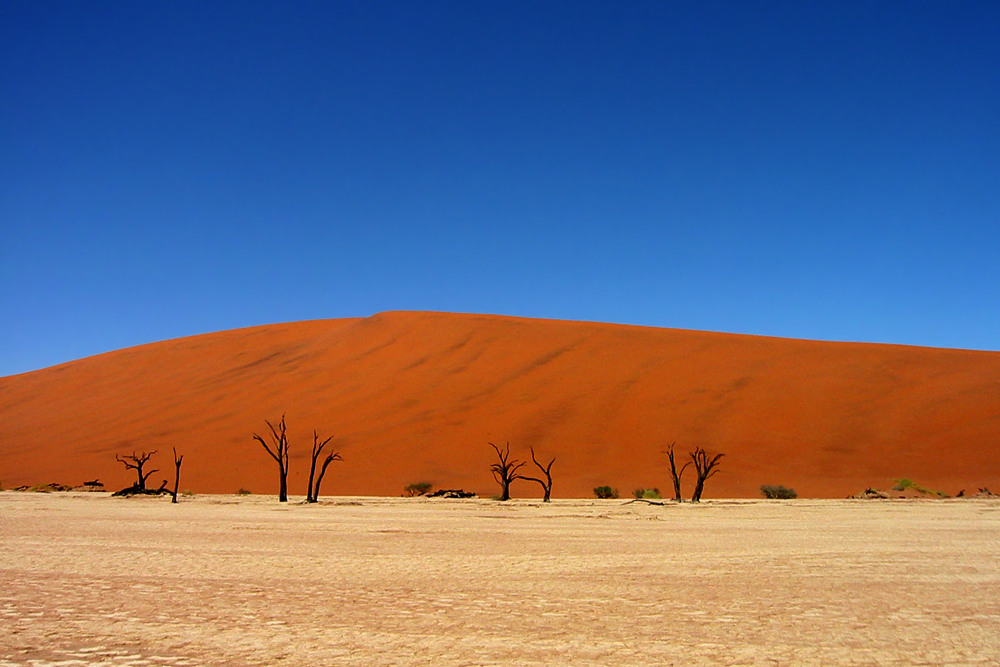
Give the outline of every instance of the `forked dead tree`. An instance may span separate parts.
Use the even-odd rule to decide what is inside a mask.
[[[342,458],[338,452],[328,454],[323,463],[318,477],[315,477],[317,461],[326,445],[332,440],[333,435],[323,441],[319,442],[317,433],[314,429],[314,442],[311,455],[311,463],[307,493],[307,503],[314,503],[318,501],[320,485],[328,467],[333,461],[341,461]]]
[[[697,477],[695,489],[692,498],[692,502],[700,502],[706,480],[718,472],[717,468],[720,460],[724,455],[720,453],[709,459],[707,452],[702,447],[696,447],[695,451],[690,453],[695,469]]]
[[[177,503],[177,497],[179,485],[180,472],[183,456],[178,457],[176,450],[176,448],[173,448],[174,461],[175,467],[175,480],[171,503]]]
[[[526,476],[521,477],[526,480],[535,481],[541,485],[544,493],[543,502],[550,502],[550,498],[552,486],[551,467],[555,460],[555,456],[545,467],[536,459],[533,449],[529,447],[532,460],[545,476],[545,480],[538,478]]]
[[[515,459],[510,459],[509,448],[509,441],[503,451],[495,444],[489,443],[496,453],[498,457],[498,462],[491,465],[491,471],[495,479],[501,487],[501,494],[498,500],[505,501],[510,500],[510,485],[514,481],[522,477],[516,473],[526,463]]]
[[[277,429],[269,421],[265,420],[270,430],[273,444],[273,449],[262,437],[254,432],[253,439],[260,442],[269,455],[275,460],[279,468],[279,502],[287,502],[288,449],[288,442],[286,432],[285,415],[283,414]]]
[[[136,471],[137,475],[137,482],[133,487],[138,493],[146,493],[146,482],[149,476],[158,471],[157,468],[144,473],[144,467],[148,461],[156,452],[155,450],[151,452],[142,452],[138,455],[134,452],[130,455],[116,455],[116,460],[124,465],[128,469],[132,469]]]
[[[678,471],[676,467],[674,449],[676,441],[667,448],[666,452],[670,465],[670,469],[674,490],[674,499],[678,502],[682,502],[681,487],[681,480],[683,473],[692,462],[688,462]]]

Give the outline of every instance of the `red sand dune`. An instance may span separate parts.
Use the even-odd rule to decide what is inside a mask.
[[[604,324],[417,312],[389,312],[366,318],[291,323],[215,333],[130,348],[0,380],[0,477],[5,487],[40,482],[80,483],[98,476],[110,489],[126,486],[132,478],[113,455],[156,449],[153,483],[172,476],[171,446],[184,455],[181,489],[231,494],[241,487],[268,494],[277,490],[276,465],[250,436],[286,413],[291,446],[290,493],[304,495],[313,429],[330,436],[345,460],[334,464],[324,482],[324,494],[399,495],[407,483],[425,481],[441,487],[497,493],[489,468],[495,457],[487,442],[510,443],[513,455],[525,459],[531,445],[542,459],[555,456],[553,497],[589,497],[594,486],[608,484],[628,495],[634,487],[671,487],[663,449],[673,441],[683,455],[697,445],[725,454],[719,474],[709,481],[705,497],[756,497],[761,483],[789,485],[805,497],[840,497],[905,476],[950,494],[987,485],[1000,491],[1000,353],[880,345],[819,342]],[[513,486],[514,497],[538,497],[539,485],[523,480]],[[690,470],[685,480],[685,494],[691,494]]]

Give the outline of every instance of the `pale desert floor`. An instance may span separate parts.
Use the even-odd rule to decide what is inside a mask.
[[[562,500],[551,503],[331,497],[318,505],[280,504],[272,497],[201,496],[173,505],[161,498],[119,499],[102,494],[41,494],[2,492],[0,504],[0,665],[597,665],[896,665],[1000,664],[1000,501],[719,501],[658,507],[624,501]]]

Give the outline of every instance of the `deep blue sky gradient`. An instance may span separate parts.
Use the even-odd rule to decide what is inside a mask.
[[[0,375],[14,374],[117,348],[197,333],[282,321],[361,316],[392,309],[481,312],[809,338],[1000,350],[1000,2],[984,2],[585,2],[415,2],[87,1],[1,0],[0,5],[0,338]]]

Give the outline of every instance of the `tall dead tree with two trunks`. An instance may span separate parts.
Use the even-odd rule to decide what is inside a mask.
[[[695,468],[697,478],[694,492],[692,496],[692,502],[700,502],[706,480],[718,472],[717,468],[720,460],[725,455],[721,453],[716,455],[710,459],[706,451],[700,447],[696,447],[695,451],[690,453],[691,458]]]
[[[317,432],[314,429],[314,442],[311,454],[311,464],[309,476],[306,503],[314,503],[318,501],[320,485],[329,465],[333,462],[343,460],[338,451],[328,454],[322,464],[318,477],[316,477],[316,473],[317,461],[326,445],[333,439],[332,435],[320,443]]]
[[[253,439],[259,442],[267,452],[277,463],[279,470],[279,502],[287,502],[288,449],[288,442],[286,432],[285,414],[283,414],[277,428],[268,421],[264,420],[270,430],[273,449],[259,434],[253,433]]]
[[[522,476],[523,479],[533,481],[541,485],[544,493],[543,502],[550,502],[550,498],[552,486],[551,468],[555,460],[555,456],[545,467],[540,463],[535,456],[533,448],[529,447],[532,460],[544,475],[545,479],[526,476]]]
[[[514,459],[510,459],[509,446],[509,441],[503,451],[495,444],[489,443],[496,453],[498,457],[498,462],[491,465],[491,471],[496,481],[501,487],[500,501],[506,501],[510,499],[510,486],[513,481],[523,478],[516,473],[521,467],[525,465],[525,462]]]

